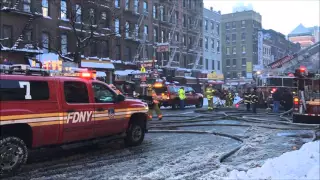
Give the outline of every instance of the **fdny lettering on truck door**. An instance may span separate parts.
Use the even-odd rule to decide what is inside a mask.
[[[82,111],[78,112],[74,112],[68,113],[67,118],[67,124],[72,123],[83,123],[91,121],[93,113],[93,111]]]

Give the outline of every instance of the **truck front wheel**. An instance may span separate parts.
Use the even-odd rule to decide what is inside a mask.
[[[127,132],[125,140],[125,145],[128,146],[135,146],[139,145],[143,142],[145,134],[145,126],[143,122],[144,121],[132,121]]]
[[[5,176],[10,176],[11,174],[16,172],[20,170],[21,166],[26,163],[28,155],[28,150],[24,141],[19,138],[11,136],[8,137],[1,137],[0,140],[0,177]]]

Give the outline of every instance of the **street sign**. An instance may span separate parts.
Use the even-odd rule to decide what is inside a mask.
[[[157,52],[169,52],[169,45],[158,45],[157,48]]]
[[[141,82],[140,87],[147,87],[148,86],[145,82]]]

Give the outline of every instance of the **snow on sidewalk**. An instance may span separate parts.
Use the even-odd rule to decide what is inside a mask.
[[[314,142],[310,142],[305,144],[298,150],[293,151],[285,153],[278,157],[266,160],[266,161],[261,167],[250,169],[247,172],[235,170],[231,171],[229,175],[225,180],[247,180],[251,179],[258,180],[266,180],[264,179],[272,180],[279,179],[302,180],[302,179],[309,180],[316,180],[320,179],[320,149],[320,141],[316,141]]]

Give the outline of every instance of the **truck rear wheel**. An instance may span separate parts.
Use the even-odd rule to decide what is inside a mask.
[[[9,176],[16,172],[20,170],[21,166],[26,163],[28,155],[28,150],[24,141],[19,138],[10,136],[8,137],[1,137],[0,140],[0,177],[5,176]]]
[[[125,140],[125,145],[128,146],[135,146],[139,145],[143,142],[145,134],[145,126],[143,122],[144,121],[133,121],[130,125],[128,131],[127,129],[127,134]]]

